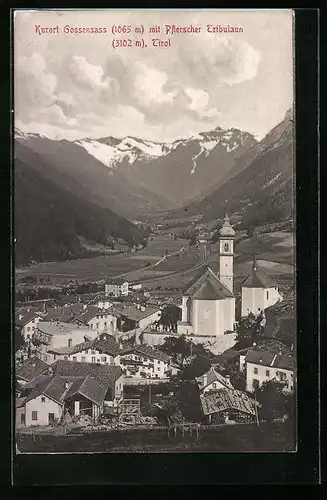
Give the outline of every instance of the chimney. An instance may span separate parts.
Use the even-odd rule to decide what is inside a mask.
[[[144,305],[142,306],[141,307],[141,312],[144,312],[145,310],[146,309]]]
[[[54,374],[53,373],[53,369],[52,371],[51,365],[48,369],[49,376],[50,375]]]
[[[256,255],[254,252],[253,257],[253,259],[252,270],[255,271],[257,270],[257,266]]]
[[[64,385],[66,391],[69,387],[69,383],[67,380]]]
[[[226,375],[225,377],[228,382],[230,382],[230,375]]]
[[[23,316],[22,314],[19,314],[19,320],[22,320]]]
[[[121,341],[119,344],[119,349],[123,349],[123,345]]]

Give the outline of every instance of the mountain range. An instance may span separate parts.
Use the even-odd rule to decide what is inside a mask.
[[[122,240],[131,246],[145,237],[127,219],[134,220],[143,216],[163,212],[169,216],[202,215],[204,222],[221,217],[225,211],[241,214],[243,219],[255,224],[275,219],[280,220],[292,213],[293,136],[292,111],[289,111],[282,122],[259,142],[249,133],[233,128],[226,130],[219,127],[212,131],[170,143],[160,143],[132,137],[121,139],[110,137],[95,139],[86,138],[75,141],[56,140],[37,134],[26,134],[19,130],[15,130],[15,145],[16,231],[23,259],[48,260],[47,241],[53,250],[57,240],[62,255],[68,252],[74,255],[79,250],[77,235],[91,241]],[[48,236],[40,237],[39,250],[33,248],[32,235],[41,231]],[[42,213],[47,215],[47,227],[40,220]],[[67,244],[65,232],[71,234]],[[55,226],[56,230],[51,237],[51,228]]]

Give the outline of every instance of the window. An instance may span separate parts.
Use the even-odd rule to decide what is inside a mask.
[[[34,331],[35,330],[35,326],[32,326],[32,330]]]
[[[27,327],[27,331],[30,331],[30,327]]]
[[[68,339],[68,346],[69,348],[72,347],[72,339]]]
[[[286,381],[286,374],[283,372],[279,372],[280,380],[282,381]]]
[[[101,361],[105,363],[107,360],[106,356],[103,356],[101,359]]]
[[[229,248],[229,246],[227,242],[226,244],[225,242],[224,247],[225,252],[228,252]]]
[[[216,383],[213,383],[213,388],[216,388]]]
[[[267,290],[266,295],[267,301],[269,298],[269,293]]]
[[[73,356],[73,361],[76,362],[77,360],[77,356]]]
[[[96,328],[99,328],[99,323],[96,323]]]
[[[293,378],[293,373],[291,373],[291,378]]]
[[[64,360],[68,360],[68,356],[66,354],[64,357]]]
[[[269,377],[270,375],[270,371],[268,370],[266,370],[266,376]]]
[[[32,419],[33,421],[37,421],[37,411],[32,411]]]
[[[81,362],[86,362],[86,357],[84,356],[81,357]]]
[[[97,361],[97,363],[100,363],[100,358],[98,358]]]
[[[41,402],[44,403],[45,403],[45,398],[43,395],[41,398]]]
[[[107,326],[107,322],[104,322],[104,326]]]
[[[97,354],[95,352],[95,351],[92,350],[91,353],[93,355]]]
[[[27,339],[30,339],[30,334],[27,334]]]
[[[160,367],[158,367],[157,370],[160,371]]]
[[[93,364],[94,362],[95,364],[95,358],[93,355],[91,360]]]
[[[256,367],[254,367],[254,374],[258,374],[258,368]]]

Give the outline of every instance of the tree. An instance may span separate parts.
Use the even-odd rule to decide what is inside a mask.
[[[193,231],[190,236],[190,240],[189,244],[190,246],[194,246],[196,244],[197,240],[197,236],[195,231]]]
[[[15,339],[14,337],[15,352],[19,351],[20,350],[24,347],[25,343],[21,328],[15,326]]]
[[[260,316],[255,318],[254,314],[250,313],[249,315],[241,318],[237,326],[236,331],[237,334],[236,339],[237,345],[236,349],[241,349],[252,346],[254,342],[258,343],[261,331],[260,320],[261,322]]]
[[[196,378],[197,377],[199,377],[211,369],[211,364],[208,358],[204,356],[198,355],[197,355],[190,365],[185,367],[182,372],[181,375],[182,380],[192,380]]]
[[[287,412],[287,398],[283,391],[284,386],[279,382],[272,380],[263,383],[256,391],[256,397],[258,401],[262,406],[260,413],[262,418],[270,422],[277,418],[283,417]]]

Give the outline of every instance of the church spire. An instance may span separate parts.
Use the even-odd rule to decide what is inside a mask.
[[[252,270],[255,271],[257,270],[257,266],[256,255],[254,252],[253,257],[253,259]]]

